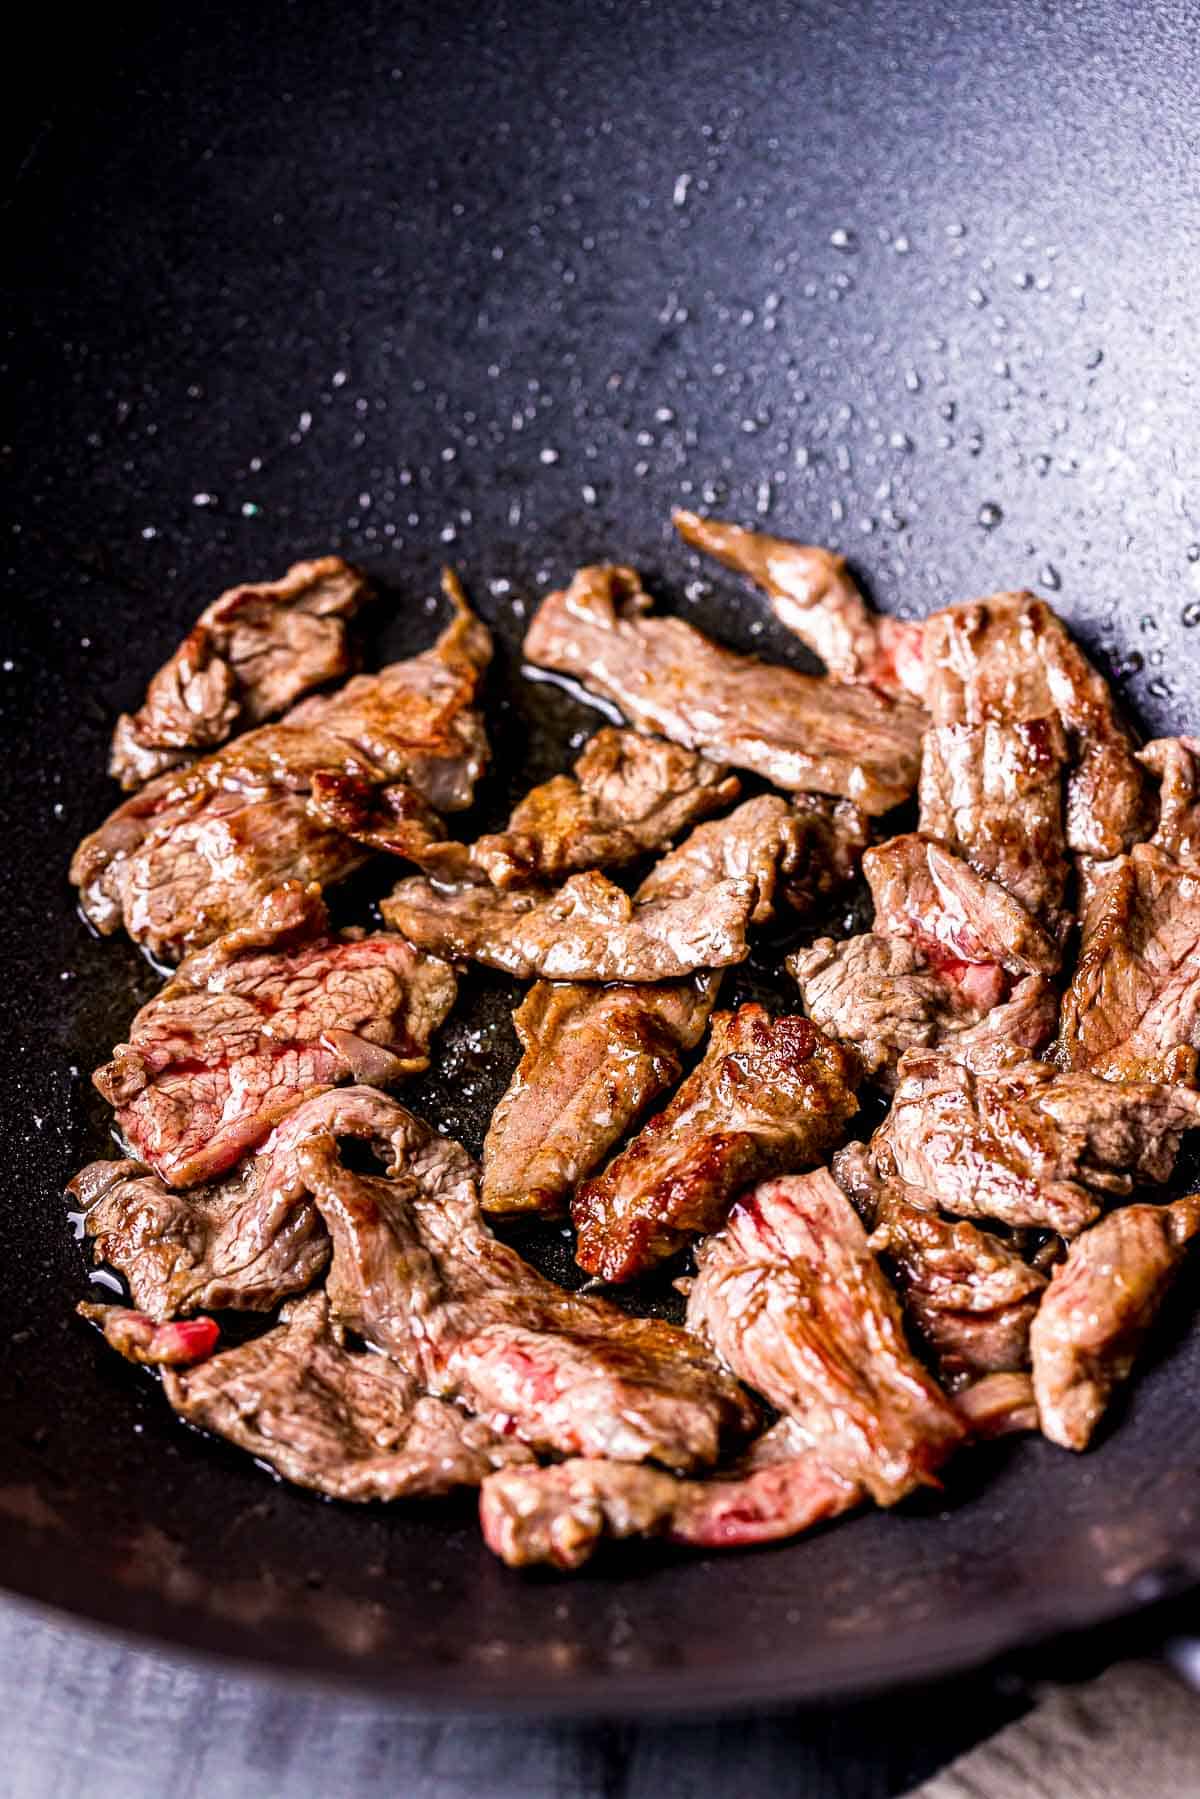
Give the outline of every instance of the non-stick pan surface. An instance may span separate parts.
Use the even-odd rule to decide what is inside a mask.
[[[63,871],[73,843],[112,803],[102,767],[108,729],[204,602],[227,584],[336,547],[386,586],[379,649],[401,654],[429,641],[436,565],[452,557],[504,646],[490,700],[498,765],[482,813],[556,764],[594,714],[518,677],[521,625],[542,590],[584,558],[619,555],[716,635],[786,660],[799,654],[750,593],[681,552],[664,521],[677,500],[846,549],[884,608],[911,611],[1004,585],[1047,590],[1151,730],[1200,725],[1200,536],[1194,279],[1200,218],[1193,132],[1200,68],[1190,5],[786,5],[447,3],[172,8],[104,17],[105,41],[53,44],[28,79],[46,107],[7,214],[6,241],[18,264],[8,376],[20,409],[11,448],[11,589],[0,678],[6,758],[0,1001],[6,1062],[0,1578],[15,1590],[144,1633],[446,1704],[622,1708],[829,1695],[956,1667],[1041,1633],[1112,1616],[1200,1571],[1200,1346],[1184,1304],[1105,1441],[1083,1460],[1031,1441],[962,1459],[943,1500],[862,1517],[783,1549],[716,1559],[629,1555],[575,1581],[515,1577],[488,1558],[464,1506],[354,1510],[305,1497],[173,1421],[152,1382],[121,1366],[71,1314],[87,1278],[60,1199],[63,1182],[99,1142],[87,1079],[154,978],[126,942],[94,943],[75,918]],[[482,984],[420,1104],[474,1147],[513,1058],[507,986]]]

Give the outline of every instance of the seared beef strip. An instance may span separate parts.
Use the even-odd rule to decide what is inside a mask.
[[[327,1297],[319,1290],[284,1306],[278,1325],[261,1337],[216,1356],[199,1367],[164,1375],[164,1388],[171,1405],[188,1422],[230,1440],[292,1482],[342,1500],[361,1501],[440,1496],[462,1486],[476,1486],[498,1467],[531,1461],[530,1452],[513,1438],[504,1438],[454,1404],[424,1394],[414,1379],[387,1356],[345,1348],[331,1327]]]
[[[863,1498],[861,1488],[828,1470],[792,1423],[785,1419],[768,1431],[737,1466],[709,1478],[686,1480],[647,1466],[601,1460],[576,1459],[541,1469],[505,1470],[486,1479],[480,1495],[480,1522],[488,1547],[514,1568],[544,1563],[569,1572],[583,1566],[603,1540],[647,1536],[697,1548],[740,1547],[792,1537],[855,1506]]]
[[[78,1314],[98,1326],[109,1345],[126,1359],[136,1363],[169,1367],[200,1361],[211,1355],[219,1339],[219,1328],[214,1320],[204,1317],[179,1321],[157,1322],[144,1314],[122,1305],[81,1302],[76,1309]]]
[[[1099,1215],[1098,1195],[1127,1196],[1136,1181],[1162,1182],[1170,1177],[1183,1132],[1200,1124],[1200,1096],[1183,1088],[1151,1083],[1112,1084],[1087,1074],[1060,1074],[1036,1061],[997,1073],[977,1074],[944,1051],[913,1050],[901,1059],[895,1102],[871,1144],[877,1171],[925,1190],[943,1209],[958,1215],[1049,1228],[1068,1238],[1076,1235]]]
[[[526,637],[525,652],[531,662],[572,676],[616,703],[638,729],[657,733],[737,767],[750,769],[785,789],[825,792],[853,799],[868,813],[883,813],[912,793],[919,761],[921,713],[906,702],[893,702],[869,689],[836,684],[726,650],[680,619],[646,616],[651,604],[632,569],[607,566],[581,569],[566,591],[551,594],[543,603]]]
[[[825,1033],[856,1048],[867,1072],[888,1093],[894,1089],[898,1059],[910,1048],[938,1046],[977,1068],[1000,1067],[1036,1054],[1052,1037],[1057,1020],[1057,996],[1049,980],[1031,975],[1017,985],[1008,1003],[996,1003],[1007,982],[997,968],[990,993],[981,978],[973,976],[969,989],[933,969],[913,941],[870,934],[841,940],[821,938],[787,958],[786,967],[799,986],[805,1012]]]
[[[513,1020],[525,1054],[492,1120],[484,1150],[483,1204],[488,1211],[559,1211],[573,1189],[680,1072],[680,1055],[698,1042],[716,997],[717,978],[702,976],[679,982],[598,988],[577,984],[536,983]],[[749,883],[754,895],[752,923],[767,918],[780,879],[793,906],[813,906],[851,877],[866,835],[865,821],[852,804],[801,795],[793,809],[774,796],[751,800],[725,819],[699,828],[648,875],[637,895],[638,901],[702,894],[713,882],[733,876]]]
[[[815,1164],[837,1145],[857,1107],[854,1090],[861,1075],[857,1058],[829,1041],[806,1018],[770,1018],[761,1006],[750,1004],[715,1016],[707,1053],[663,1112],[654,1117],[602,1173],[579,1188],[570,1210],[578,1234],[576,1258],[581,1267],[609,1282],[630,1280],[685,1246],[693,1237],[718,1228],[738,1190],[768,1174]]]
[[[1062,1447],[1081,1450],[1086,1447],[1117,1385],[1128,1377],[1142,1341],[1200,1225],[1200,1193],[1162,1205],[1140,1204],[1117,1210],[1077,1238],[1054,1273],[1033,1325],[1031,1337],[1034,1388],[1043,1433]]]
[[[560,1289],[490,1235],[479,1212],[475,1166],[463,1150],[393,1103],[374,1096],[391,1159],[388,1177],[355,1174],[339,1160],[333,1135],[302,1145],[296,1160],[300,1178],[334,1240],[327,1286],[333,1318],[397,1360],[427,1391],[465,1404],[499,1431],[514,1434],[538,1452],[657,1460],[681,1470],[708,1465],[752,1424],[754,1408],[688,1333],[657,1320],[631,1317],[608,1303]]]
[[[330,1254],[327,1234],[296,1176],[296,1148],[309,1137],[326,1132],[372,1142],[395,1121],[391,1102],[366,1087],[324,1093],[291,1111],[256,1154],[221,1179],[181,1195],[134,1161],[97,1162],[82,1170],[68,1190],[84,1211],[84,1227],[98,1258],[113,1265],[127,1280],[135,1307],[159,1320],[200,1308],[270,1310],[284,1298],[307,1289],[323,1270]]]
[[[936,1484],[936,1471],[966,1436],[961,1420],[906,1345],[899,1304],[871,1251],[861,1221],[826,1169],[763,1183],[738,1200],[724,1229],[705,1240],[697,1252],[698,1272],[688,1300],[687,1324],[717,1350],[727,1364],[793,1421],[827,1466],[848,1481],[861,1483],[880,1504],[892,1504],[921,1483]]]
[[[471,615],[452,576],[446,578],[457,616],[432,649],[371,676],[355,677],[337,694],[313,697],[293,708],[283,721],[248,733],[193,765],[158,777],[123,805],[77,848],[70,872],[87,918],[105,935],[122,925],[154,956],[173,961],[252,917],[261,899],[288,879],[325,884],[341,879],[366,859],[362,848],[311,815],[308,796],[318,775],[348,773],[382,784],[404,780],[428,805],[446,811],[467,806],[486,758],[486,738],[474,700],[491,652],[487,629]]]
[[[122,714],[114,731],[109,770],[127,792],[138,788],[150,779],[224,743],[233,732],[281,715],[307,692],[349,672],[352,662],[345,624],[370,595],[364,577],[336,556],[294,564],[280,581],[238,587],[223,594],[206,609],[184,641],[149,683],[145,702],[134,715]]]
[[[922,626],[871,612],[841,557],[821,548],[802,545],[675,508],[672,521],[686,542],[749,578],[767,594],[776,617],[817,655],[834,679],[845,682],[866,684],[893,695],[913,693],[920,699],[922,680],[911,690],[906,681],[913,668],[923,676],[920,654]]]
[[[537,974],[550,979],[637,982],[675,980],[698,969],[742,961],[748,952],[746,928],[771,916],[777,880],[800,865],[807,837],[801,819],[778,797],[765,796],[747,802],[726,818],[696,827],[680,846],[663,858],[644,880],[633,899],[600,873],[575,874],[557,891],[501,891],[472,883],[435,883],[420,876],[401,881],[381,907],[385,920],[414,942],[445,956],[474,959],[524,978]]]
[[[949,607],[926,620],[923,635],[924,697],[933,723],[924,743],[920,787],[920,829],[963,856],[977,872],[997,882],[1037,917],[1053,924],[1064,902],[1070,870],[1068,850],[1092,857],[1116,855],[1137,836],[1144,810],[1144,782],[1128,735],[1117,718],[1110,691],[1049,607],[1030,593],[1010,593]]]
[[[967,1424],[973,1438],[982,1441],[1039,1430],[1039,1418],[1031,1376],[1020,1372],[999,1372],[985,1375],[954,1395],[954,1404]]]
[[[963,860],[915,832],[890,839],[864,853],[863,868],[875,906],[874,928],[880,935],[909,937],[920,947],[927,961],[949,979],[968,984],[980,980],[990,987],[991,973],[975,974],[976,965],[995,965],[1013,975],[1056,973],[1061,962],[1059,941],[1047,933],[1032,915],[999,884],[981,877]]]
[[[455,1001],[456,981],[450,968],[390,934],[332,936],[319,888],[289,883],[264,899],[254,922],[226,935],[182,963],[175,976],[134,1018],[129,1039],[94,1077],[97,1088],[116,1109],[119,1128],[132,1151],[171,1186],[184,1187],[215,1178],[263,1141],[278,1120],[303,1100],[343,1081],[382,1086],[427,1068],[430,1039]]]
[[[1148,842],[1136,844],[1129,855],[1095,866],[1078,962],[1063,1002],[1058,1056],[1063,1065],[1116,1079],[1194,1080],[1200,1043],[1200,808],[1195,797],[1200,786],[1200,743],[1186,738],[1151,743],[1139,758],[1158,775],[1162,785],[1158,828]]]
[[[561,1212],[574,1188],[656,1098],[679,1078],[682,1054],[699,1042],[715,1000],[719,977],[702,973],[677,982],[613,986],[536,982],[512,1019],[524,1053],[512,1082],[493,1113],[483,1151],[482,1205],[491,1213],[534,1211],[552,1215]]]

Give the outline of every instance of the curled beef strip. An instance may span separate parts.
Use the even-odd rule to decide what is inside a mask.
[[[695,970],[742,961],[748,952],[747,927],[771,916],[777,881],[801,870],[805,848],[813,841],[800,817],[779,797],[764,796],[746,802],[725,818],[698,826],[650,871],[633,899],[599,873],[575,874],[558,891],[502,891],[472,883],[442,884],[417,876],[400,882],[381,907],[385,920],[411,940],[442,955],[474,959],[524,978],[634,982],[672,981]]]
[[[767,594],[776,617],[816,654],[836,680],[873,686],[888,694],[921,697],[923,670],[920,659],[921,624],[892,619],[869,610],[842,557],[822,548],[801,545],[677,508],[671,518],[685,542],[749,578]],[[907,681],[915,669],[916,686],[910,689]]]
[[[1052,922],[1061,917],[1070,872],[1069,851],[1092,857],[1116,855],[1137,836],[1144,810],[1144,782],[1128,735],[1116,715],[1110,691],[1050,608],[1031,593],[1005,593],[947,608],[925,621],[922,639],[924,695],[932,723],[924,742],[920,786],[920,829],[960,855],[979,873],[1001,885],[1036,917]]]
[[[898,1058],[910,1048],[936,1046],[946,1049],[975,1068],[998,1067],[1036,1055],[1053,1036],[1059,1006],[1053,985],[1042,976],[1029,976],[1019,982],[1006,1003],[997,1003],[1006,984],[999,970],[991,993],[979,991],[983,980],[974,978],[969,991],[932,968],[914,941],[870,934],[842,940],[820,938],[787,958],[786,967],[798,985],[806,1014],[827,1034],[856,1048],[867,1073],[887,1092],[894,1090]]]
[[[697,1252],[698,1272],[688,1300],[687,1322],[742,1377],[789,1418],[831,1471],[862,1486],[881,1504],[892,1504],[920,1484],[936,1484],[937,1469],[966,1437],[962,1420],[907,1347],[899,1305],[870,1248],[861,1221],[827,1169],[763,1183],[738,1200],[724,1229],[705,1240]]]
[[[204,1360],[212,1354],[219,1339],[219,1327],[212,1318],[203,1317],[179,1321],[159,1322],[138,1311],[119,1305],[82,1302],[76,1308],[78,1314],[97,1326],[111,1348],[131,1362],[168,1367],[184,1365]]]
[[[127,792],[153,778],[223,744],[236,731],[280,715],[312,689],[347,674],[353,663],[345,625],[370,595],[364,577],[336,556],[293,564],[281,580],[230,589],[206,608],[184,641],[149,683],[144,703],[135,714],[121,716],[114,731],[109,770]]]
[[[511,1083],[493,1113],[483,1151],[482,1205],[491,1213],[534,1211],[552,1215],[562,1212],[573,1189],[656,1098],[679,1078],[683,1054],[699,1041],[715,1000],[719,977],[703,973],[678,982],[602,987],[591,984],[536,982],[512,1019],[524,1053]]]
[[[523,1445],[496,1432],[452,1403],[428,1396],[406,1372],[384,1355],[345,1348],[331,1327],[327,1298],[319,1290],[285,1306],[275,1327],[262,1336],[211,1358],[199,1367],[164,1375],[164,1388],[171,1405],[187,1422],[227,1439],[292,1482],[342,1500],[363,1501],[440,1496],[460,1487],[475,1487],[494,1470],[533,1459]]]
[[[1063,1066],[1113,1078],[1194,1082],[1200,1042],[1200,741],[1185,738],[1156,741],[1139,758],[1160,780],[1159,823],[1149,840],[1094,870],[1077,965],[1063,1002],[1058,1055]]]
[[[1073,1238],[1099,1215],[1098,1197],[1128,1195],[1136,1181],[1163,1182],[1170,1176],[1184,1131],[1200,1125],[1200,1097],[1184,1088],[1152,1083],[1112,1084],[1087,1074],[1058,1074],[1045,1064],[1032,1062],[996,1073],[977,1074],[944,1051],[915,1050],[902,1057],[894,1102],[870,1146],[878,1173],[924,1190],[945,1210],[958,1215],[1047,1228]]]
[[[136,1156],[173,1187],[214,1179],[263,1141],[278,1120],[303,1100],[343,1081],[382,1086],[427,1068],[430,1039],[452,1006],[457,984],[448,965],[417,952],[393,934],[332,936],[319,888],[290,883],[266,897],[254,922],[226,935],[182,963],[172,980],[135,1016],[128,1040],[94,1076],[96,1087],[117,1110],[117,1125]]]
[[[921,714],[915,707],[862,688],[833,683],[726,650],[680,619],[647,616],[651,603],[631,568],[606,566],[581,569],[567,590],[547,596],[525,640],[525,654],[532,663],[578,678],[592,690],[616,702],[637,729],[657,733],[733,766],[752,770],[785,789],[827,792],[854,800],[868,813],[883,813],[909,795],[915,783],[920,752]]]
[[[1014,976],[1056,973],[1061,961],[1061,945],[1001,885],[978,875],[966,862],[917,833],[894,837],[864,853],[863,868],[875,906],[874,928],[879,934],[912,938],[933,968],[957,983],[988,982],[991,977],[972,972],[978,967],[997,967]]]
[[[156,958],[174,960],[251,918],[262,899],[289,878],[324,885],[341,879],[365,861],[364,849],[314,816],[309,804],[314,781],[325,774],[347,774],[381,784],[403,781],[428,806],[443,811],[467,806],[487,756],[486,738],[475,700],[490,654],[490,636],[470,612],[452,575],[445,581],[457,615],[431,650],[372,675],[355,677],[336,693],[301,701],[281,722],[251,731],[190,766],[159,776],[115,811],[77,850],[70,870],[84,914],[106,935],[122,926]]]
[[[181,1194],[133,1161],[96,1162],[83,1170],[67,1189],[82,1207],[84,1231],[92,1240],[97,1258],[112,1265],[127,1280],[135,1307],[159,1321],[199,1309],[271,1310],[284,1298],[307,1289],[323,1270],[330,1254],[327,1234],[296,1176],[296,1152],[305,1139],[321,1132],[373,1142],[394,1119],[389,1102],[371,1089],[359,1087],[330,1091],[300,1105],[285,1118],[258,1152],[223,1178]]]
[[[569,1572],[583,1566],[604,1539],[651,1537],[694,1548],[742,1547],[792,1537],[855,1506],[864,1497],[859,1487],[828,1470],[790,1421],[784,1419],[765,1434],[738,1465],[706,1479],[685,1479],[648,1466],[578,1458],[540,1469],[503,1470],[485,1480],[480,1497],[480,1521],[487,1546],[514,1568],[544,1563]]]
[[[838,1144],[858,1106],[854,1091],[861,1073],[856,1058],[828,1040],[808,1020],[796,1017],[771,1019],[761,1006],[752,1004],[715,1016],[707,1053],[662,1113],[655,1116],[599,1176],[582,1184],[570,1208],[577,1231],[576,1259],[581,1267],[609,1282],[630,1280],[685,1246],[693,1237],[719,1228],[737,1191],[765,1175],[818,1163]]]
[[[1200,1225],[1200,1194],[1193,1194],[1164,1205],[1139,1204],[1117,1210],[1077,1238],[1055,1271],[1032,1328],[1031,1339],[1034,1388],[1043,1432],[1054,1443],[1076,1450],[1085,1449],[1117,1385],[1128,1377],[1142,1341]]]
[[[753,1424],[753,1409],[745,1395],[688,1333],[658,1320],[632,1317],[601,1300],[563,1291],[490,1235],[479,1212],[474,1164],[461,1148],[394,1104],[374,1095],[390,1161],[387,1177],[355,1174],[340,1161],[332,1135],[302,1145],[296,1160],[302,1185],[323,1216],[334,1246],[327,1286],[333,1318],[397,1360],[428,1392],[459,1400],[492,1426],[543,1453],[657,1460],[680,1470],[709,1465]]]
[[[484,1149],[483,1204],[488,1211],[559,1211],[576,1185],[680,1073],[680,1055],[698,1042],[715,1000],[718,980],[707,974],[679,982],[597,988],[579,984],[536,984],[513,1020],[525,1054],[492,1119]],[[853,804],[802,795],[791,808],[778,798],[764,796],[746,803],[726,819],[699,828],[650,873],[637,894],[638,900],[701,894],[713,881],[733,876],[753,884],[752,923],[768,917],[780,881],[793,907],[812,908],[852,876],[866,838],[866,822]]]
[[[327,784],[319,800],[326,818],[371,847],[403,855],[440,880],[487,880],[500,889],[554,884],[577,872],[627,866],[643,855],[666,847],[681,831],[738,798],[741,784],[717,764],[665,740],[609,727],[599,730],[586,746],[571,775],[559,775],[532,790],[515,808],[505,829],[468,845],[440,839],[427,818],[415,813],[406,794],[343,779]]]

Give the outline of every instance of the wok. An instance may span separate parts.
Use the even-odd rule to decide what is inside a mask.
[[[1200,1339],[1179,1309],[1114,1426],[1085,1460],[1031,1440],[963,1458],[942,1498],[856,1519],[781,1549],[718,1559],[629,1554],[572,1581],[512,1575],[489,1558],[463,1505],[355,1510],[280,1487],[247,1460],[174,1422],[152,1381],[122,1366],[71,1313],[87,1282],[60,1196],[65,1179],[104,1142],[86,1080],[155,978],[126,942],[89,939],[63,876],[71,846],[113,802],[103,769],[108,729],[209,597],[303,554],[338,548],[381,581],[377,653],[406,654],[430,640],[437,564],[452,557],[501,641],[489,705],[498,760],[478,816],[493,819],[596,715],[518,673],[523,613],[581,560],[618,555],[713,634],[786,661],[803,658],[752,593],[684,553],[665,521],[677,501],[846,549],[882,608],[910,612],[1001,586],[1036,585],[1051,596],[1150,731],[1196,727],[1199,543],[1193,272],[1200,222],[1192,127],[1200,67],[1194,11],[1185,4],[809,4],[444,3],[133,10],[30,67],[21,95],[32,122],[9,201],[7,240],[18,252],[9,379],[18,403],[2,682],[7,754],[6,902],[0,924],[7,1079],[0,1578],[14,1592],[165,1641],[445,1705],[593,1711],[826,1697],[962,1667],[1046,1633],[1097,1622],[1189,1585],[1200,1570]],[[466,1018],[487,1025],[480,1048],[452,1032],[450,1064],[415,1099],[474,1147],[512,1060],[509,987],[479,981]]]

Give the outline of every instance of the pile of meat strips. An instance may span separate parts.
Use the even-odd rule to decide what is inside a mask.
[[[281,582],[235,589],[212,605],[115,733],[111,768],[130,796],[78,849],[71,872],[87,919],[177,968],[95,1077],[129,1158],[92,1163],[72,1183],[96,1257],[123,1278],[130,1304],[81,1307],[124,1356],[157,1366],[174,1410],[301,1484],[342,1500],[388,1500],[478,1485],[485,1539],[507,1562],[579,1567],[603,1539],[648,1535],[706,1548],[782,1539],[863,1503],[896,1504],[973,1441],[1030,1429],[1077,1451],[1089,1441],[1200,1225],[1200,1196],[1165,1198],[1184,1132],[1200,1126],[1200,739],[1134,744],[1100,678],[1045,602],[1024,591],[951,606],[916,624],[872,615],[837,557],[680,512],[682,537],[748,577],[829,672],[822,678],[735,653],[653,606],[630,567],[590,566],[540,605],[524,655],[619,709],[628,727],[599,729],[573,768],[527,794],[501,832],[466,844],[443,821],[469,805],[489,754],[479,697],[492,643],[447,574],[452,621],[429,650],[370,675],[349,675],[364,581],[337,557],[296,565]],[[429,1058],[471,962],[530,983],[512,1019],[523,1055],[489,1128],[481,1165],[389,1094]],[[717,1009],[722,981],[770,924],[791,937],[789,1014]],[[562,1289],[492,1233],[488,1215],[570,1216],[585,1290]],[[379,856],[401,865],[378,929],[331,929],[322,890]],[[598,1292],[662,1266],[686,1294],[686,1326],[632,1314]],[[875,905],[871,931],[839,939],[814,933],[863,878]],[[227,1348],[212,1312],[268,1315]],[[916,794],[916,827],[891,836],[881,821]]]

